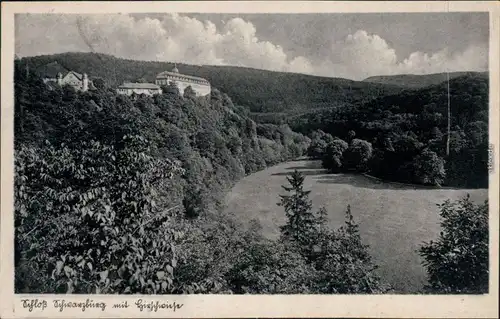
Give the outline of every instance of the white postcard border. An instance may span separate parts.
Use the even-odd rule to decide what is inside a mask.
[[[431,317],[469,318],[474,317],[498,317],[498,249],[499,221],[499,90],[500,86],[499,47],[500,30],[499,7],[494,1],[478,2],[447,2],[443,1],[421,2],[301,2],[297,1],[185,2],[139,2],[44,2],[32,3],[20,2],[2,3],[2,17],[1,134],[1,215],[0,318],[65,317],[91,318],[98,317],[195,317],[204,318],[227,317]],[[429,295],[272,295],[241,296],[223,295],[128,296],[80,295],[14,295],[13,242],[13,100],[14,13],[94,13],[169,12],[258,13],[369,12],[444,12],[449,11],[490,11],[490,52],[489,56],[490,92],[490,142],[493,146],[493,171],[490,176],[489,193],[490,215],[490,294],[477,296]],[[88,299],[108,303],[105,311],[90,307],[83,312],[79,309],[67,309],[61,312],[54,305],[55,299],[60,300],[84,302]],[[145,302],[175,303],[182,306],[174,311],[170,308],[155,311],[140,310],[135,304],[140,298]],[[31,312],[23,306],[22,299],[36,299],[47,302],[46,309],[34,308]],[[129,309],[113,309],[111,305],[127,300]]]

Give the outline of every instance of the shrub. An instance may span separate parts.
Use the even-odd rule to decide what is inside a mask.
[[[428,184],[440,186],[444,181],[446,176],[445,169],[445,161],[441,158],[434,152],[428,149],[424,149],[422,153],[417,156],[412,163],[412,168],[415,182],[422,184]]]
[[[468,196],[452,203],[448,200],[438,206],[440,210],[442,232],[437,240],[424,243],[419,250],[420,255],[424,258],[424,265],[427,271],[429,283],[426,287],[427,291],[434,293],[488,293],[489,267],[488,242],[489,238],[488,219],[488,202],[478,205],[473,204]]]
[[[344,141],[340,139],[336,139],[328,145],[325,152],[322,157],[322,166],[328,170],[333,173],[337,173],[341,171],[343,165],[342,160],[343,162],[343,154],[348,148],[348,144]]]
[[[164,180],[170,178],[180,170],[177,164],[166,159],[157,160],[149,156],[148,142],[140,137],[126,137],[115,145],[104,145],[96,141],[84,142],[77,149],[64,146],[57,148],[49,144],[40,149],[23,147],[16,154],[16,193],[15,202],[16,240],[19,255],[16,259],[23,264],[18,269],[29,268],[36,270],[41,282],[45,281],[47,285],[40,287],[31,287],[31,292],[102,293],[153,293],[168,292],[172,287],[173,270],[176,262],[172,251],[174,236],[164,224],[169,218],[169,210],[156,204]],[[17,280],[18,290],[27,285],[21,280]]]
[[[353,139],[348,149],[347,149],[344,154],[346,168],[362,172],[368,170],[368,163],[372,155],[373,149],[372,144],[364,140],[358,139]]]
[[[311,136],[311,142],[310,144],[307,152],[309,157],[316,158],[321,158],[325,152],[327,147],[329,143],[333,141],[333,137],[329,134],[325,133],[322,131],[315,131]]]
[[[177,247],[177,253],[178,263],[174,278],[175,294],[192,293],[231,293],[225,277],[225,275],[236,260],[235,255],[237,251],[239,242],[242,237],[238,232],[233,222],[225,216],[209,215],[206,214],[195,220],[179,220],[177,228],[184,234]]]
[[[183,204],[185,212],[186,217],[191,218],[195,218],[200,216],[207,207],[205,200],[203,198],[202,190],[199,188],[189,188],[186,192],[186,194],[183,200]]]
[[[232,291],[237,294],[252,294],[256,293],[265,294],[285,294],[310,293],[315,272],[313,267],[298,253],[289,249],[283,244],[261,240],[263,241],[259,241],[249,242],[235,259],[235,263],[229,271],[227,275],[227,279]]]
[[[196,97],[196,93],[192,87],[190,86],[189,86],[185,88],[184,91],[183,97],[186,98],[192,99]]]

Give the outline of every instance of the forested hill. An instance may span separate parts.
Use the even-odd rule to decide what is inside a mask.
[[[302,235],[279,241],[269,241],[261,236],[258,222],[246,231],[237,216],[222,210],[225,194],[243,176],[304,154],[309,144],[309,138],[292,131],[285,125],[259,125],[241,113],[241,107],[235,106],[228,95],[213,88],[209,96],[198,97],[186,88],[182,97],[176,86],[169,86],[160,94],[153,97],[141,95],[130,98],[98,85],[95,90],[80,93],[70,86],[56,87],[49,91],[41,79],[26,71],[21,63],[16,60],[14,73],[15,107],[15,287],[17,293],[136,294],[204,294],[379,293],[387,291],[374,272],[375,267],[362,241],[351,213],[347,208],[345,226],[339,229],[329,229],[322,211],[313,213],[306,192],[302,192],[303,175],[294,173],[296,182],[289,182],[300,192],[301,212],[311,217],[305,227],[284,226]],[[292,207],[293,202],[276,195],[284,207]],[[312,253],[310,247],[323,247],[324,254]],[[307,238],[297,247],[294,238]]]
[[[417,75],[411,74],[407,74],[384,76],[373,76],[363,80],[365,82],[399,86],[410,89],[416,89],[438,84],[443,82],[447,80],[447,76],[446,73],[434,73],[436,74]],[[487,77],[487,72],[453,72],[449,73],[450,80],[451,79],[467,75],[474,76],[483,76]]]
[[[404,90],[396,94],[391,94],[374,99],[364,104],[359,104],[352,108],[333,108],[308,114],[290,119],[290,125],[297,131],[308,133],[317,129],[325,130],[339,136],[346,136],[349,129],[360,128],[361,120],[373,121],[388,117],[393,114],[412,114],[412,116],[425,117],[427,112],[439,113],[439,121],[435,123],[441,129],[445,129],[448,91],[446,81],[439,84],[420,89]],[[458,125],[463,126],[465,117],[469,120],[477,118],[482,121],[488,122],[488,73],[470,73],[450,80],[450,101],[452,112],[452,125]],[[421,129],[427,133],[430,128]]]
[[[290,123],[292,129],[308,134],[317,129],[345,140],[351,140],[353,135],[372,144],[375,155],[370,159],[372,163],[371,173],[386,179],[407,182],[416,182],[426,172],[432,171],[429,167],[422,168],[413,160],[425,151],[432,151],[434,158],[440,158],[446,162],[442,165],[446,170],[446,175],[442,169],[444,185],[458,187],[487,187],[488,183],[487,161],[488,155],[488,90],[489,86],[488,77],[484,74],[477,73],[458,77],[450,80],[449,90],[445,82],[417,90],[406,90],[398,94],[381,97],[364,104],[350,108],[334,108],[292,119]],[[449,155],[445,155],[448,111],[447,113],[448,98],[450,103],[451,126]],[[414,170],[414,177],[407,175],[410,170]]]
[[[366,101],[376,97],[398,92],[403,89],[398,86],[347,80],[348,79],[320,77],[301,74],[288,73],[229,66],[199,66],[183,64],[177,64],[181,73],[203,77],[210,81],[212,85],[230,96],[235,104],[247,106],[251,112],[294,113],[301,113],[307,110],[344,105],[349,105]],[[126,81],[134,81],[141,79],[152,82],[158,73],[174,68],[172,63],[160,62],[127,60],[108,55],[92,53],[65,53],[61,54],[23,58],[21,63],[27,63],[33,70],[48,63],[56,61],[67,69],[82,73],[87,73],[91,78],[102,77],[109,86],[114,87]]]

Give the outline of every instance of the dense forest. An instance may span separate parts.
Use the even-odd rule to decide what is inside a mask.
[[[455,78],[450,81],[448,94],[447,82],[417,90],[407,90],[398,94],[381,97],[366,103],[347,108],[339,107],[313,113],[293,119],[290,123],[291,128],[306,134],[312,134],[313,141],[309,152],[311,156],[324,159],[325,167],[334,171],[353,170],[368,173],[388,180],[412,183],[459,187],[488,188],[488,77],[483,74],[474,74]],[[449,153],[446,153],[448,112],[447,114],[448,98],[450,107],[450,124]]]
[[[480,73],[476,72],[450,72],[449,74],[443,73],[427,74],[423,75],[405,74],[400,75],[380,76],[373,76],[365,79],[364,82],[377,83],[382,84],[393,85],[402,87],[410,89],[418,89],[430,86],[439,84],[443,82],[447,81],[448,78],[451,79],[458,77],[470,75],[473,76],[478,74],[487,76],[485,72]]]
[[[49,91],[34,71],[38,63],[53,62],[46,57],[32,58],[15,62],[15,240],[16,293],[154,293],[158,294],[215,293],[382,293],[392,290],[375,275],[376,266],[371,260],[350,210],[346,208],[346,223],[333,230],[327,226],[325,209],[313,210],[308,191],[303,188],[304,176],[297,172],[288,177],[289,185],[284,185],[285,194],[275,200],[285,209],[286,217],[279,240],[273,241],[261,237],[257,223],[247,231],[232,214],[222,213],[223,196],[236,181],[246,175],[274,164],[296,158],[306,153],[324,158],[328,166],[358,171],[381,170],[387,166],[374,164],[381,149],[390,166],[390,154],[401,152],[405,159],[416,154],[423,166],[419,173],[444,165],[438,132],[442,133],[442,88],[431,87],[418,94],[409,91],[383,97],[393,89],[384,85],[361,84],[346,80],[275,74],[274,79],[266,80],[267,71],[238,70],[231,81],[232,68],[192,67],[192,72],[205,77],[213,83],[211,96],[197,97],[187,88],[182,97],[175,86],[165,87],[163,94],[152,97],[116,95],[113,85],[130,77],[147,78],[167,68],[165,63],[128,61],[96,54],[55,56],[67,68],[103,78],[96,82],[97,91],[77,92],[68,86]],[[460,204],[446,203],[442,206],[444,232],[439,240],[423,245],[421,253],[427,263],[430,292],[481,292],[487,289],[487,204],[476,206],[465,199]],[[457,109],[453,119],[455,136],[469,136],[456,140],[450,149],[458,155],[469,156],[469,142],[479,149],[484,143],[484,124],[487,119],[486,80],[479,78],[472,84],[460,78],[454,80],[453,106],[462,102],[466,91],[474,108]],[[273,103],[282,94],[298,105],[311,102],[320,123],[309,119],[295,122],[295,127],[312,137],[298,133],[285,124],[256,123],[251,117],[265,105],[274,111]],[[459,230],[484,235],[460,242],[464,254],[455,255],[454,260],[442,259],[455,249],[456,225],[467,225]],[[314,84],[315,89],[304,95],[299,83]],[[260,72],[259,80],[244,77],[245,72]],[[426,99],[435,100],[422,112],[417,112]],[[474,266],[474,274],[463,268],[464,261]],[[459,273],[463,281],[458,287],[452,278]],[[330,96],[327,87],[343,93]],[[215,70],[226,70],[217,79]],[[232,101],[233,94],[240,97],[237,104]],[[318,110],[328,104],[328,112]]]
[[[112,89],[101,88],[96,91],[78,92],[67,86],[48,91],[39,77],[26,72],[23,64],[17,63],[15,77],[15,139],[16,191],[15,195],[16,257],[16,291],[36,293],[297,293],[381,292],[387,290],[373,273],[373,266],[349,210],[346,216],[346,226],[331,231],[325,224],[324,211],[312,212],[307,193],[302,190],[300,175],[295,175],[288,193],[281,201],[289,215],[289,226],[279,241],[269,241],[261,236],[256,225],[247,231],[231,216],[220,209],[224,193],[241,177],[270,165],[298,157],[307,150],[309,139],[285,126],[259,125],[241,113],[228,96],[214,88],[208,97],[197,97],[187,88],[183,97],[175,86],[167,87],[161,96],[117,96]]]
[[[244,106],[253,112],[297,114],[315,109],[336,106],[350,105],[368,100],[380,96],[401,91],[397,86],[361,82],[338,78],[330,78],[290,73],[277,72],[255,69],[227,66],[220,66],[176,64],[181,73],[206,78],[215,87],[229,95],[235,104]],[[175,67],[173,63],[147,61],[126,60],[107,55],[94,53],[64,53],[61,54],[23,58],[22,63],[35,70],[51,62],[56,61],[67,69],[82,73],[86,73],[92,78],[103,78],[110,87],[115,87],[126,81],[135,81],[140,80],[152,82],[160,72],[168,71]]]

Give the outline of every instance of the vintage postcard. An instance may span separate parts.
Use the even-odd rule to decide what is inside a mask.
[[[2,3],[1,162],[1,318],[173,317],[178,318],[301,317],[446,317],[453,318],[498,317],[499,153],[499,6],[494,2],[253,2],[12,2]]]

